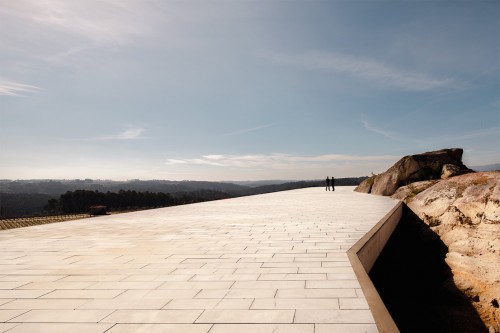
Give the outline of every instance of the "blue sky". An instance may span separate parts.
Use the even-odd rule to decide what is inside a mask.
[[[0,179],[67,178],[205,180],[313,179],[329,176],[343,177],[367,175],[384,171],[403,155],[451,147],[464,147],[464,162],[469,165],[500,163],[500,1],[376,1],[285,1],[45,0],[0,0]]]

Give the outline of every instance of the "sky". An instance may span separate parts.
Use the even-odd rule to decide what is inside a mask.
[[[383,172],[402,156],[445,148],[463,147],[465,165],[473,166],[500,163],[500,2],[496,0],[459,1],[333,0],[329,1],[293,0],[248,1],[190,0],[0,0],[0,179],[79,179],[252,180],[275,179],[294,180],[363,176]]]

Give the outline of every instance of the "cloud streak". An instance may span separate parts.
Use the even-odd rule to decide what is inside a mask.
[[[393,134],[388,131],[382,130],[374,127],[365,120],[362,120],[363,125],[365,129],[383,136],[389,139],[397,141],[397,137],[396,139]]]
[[[313,156],[305,156],[277,153],[272,154],[224,155],[206,155],[198,158],[186,159],[167,159],[165,164],[169,166],[180,165],[199,165],[219,167],[252,168],[270,168],[275,169],[293,167],[315,166],[317,167],[329,165],[333,165],[337,163],[352,163],[396,161],[399,156],[387,155],[375,155],[369,156],[334,154],[329,154]]]
[[[57,32],[76,37],[82,37],[96,43],[102,44],[112,42],[118,42],[125,41],[125,37],[134,33],[137,27],[129,24],[136,21],[133,11],[140,11],[141,7],[133,1],[121,1],[105,0],[97,2],[92,0],[83,2],[56,0],[36,1],[18,0],[14,2],[7,2],[2,5],[0,12],[19,19],[27,25],[34,25],[40,28],[49,29],[53,32]]]
[[[0,80],[0,95],[7,96],[22,96],[26,93],[35,93],[41,91],[41,88],[35,86],[22,83],[14,82],[12,81]]]
[[[111,135],[97,137],[91,140],[96,141],[107,141],[134,140],[142,138],[141,135],[145,130],[141,128],[137,128],[135,129],[131,129],[123,131],[123,132]]]
[[[11,32],[5,39],[2,46],[7,50],[11,50],[17,55],[21,54],[33,60],[39,60],[51,64],[61,65],[62,61],[99,49],[115,49],[120,46],[132,44],[139,37],[150,35],[156,31],[155,24],[161,20],[161,13],[155,9],[156,1],[140,2],[132,0],[97,0],[76,1],[54,0],[35,1],[31,0],[18,0],[14,1],[4,1],[0,7],[0,20],[4,29]]]
[[[231,136],[243,134],[256,131],[273,126],[272,124],[265,124],[267,125],[263,125],[255,127],[244,129],[229,133],[223,135],[226,136]]]
[[[397,68],[371,58],[361,57],[333,52],[329,53],[316,51],[299,54],[271,53],[260,55],[263,57],[280,64],[302,68],[317,70],[324,70],[344,74],[373,85],[389,88],[394,88],[405,91],[426,91],[459,85],[454,79],[448,78],[440,79],[419,72]]]
[[[459,135],[444,136],[431,138],[424,141],[426,142],[439,142],[444,143],[460,141],[473,139],[490,136],[500,136],[500,126],[492,127],[473,131],[465,132]]]

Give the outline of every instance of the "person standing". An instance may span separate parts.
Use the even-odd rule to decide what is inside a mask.
[[[326,189],[324,190],[329,191],[330,191],[330,180],[328,176],[327,175],[326,182]]]
[[[335,179],[332,175],[331,181],[332,191],[335,191]]]

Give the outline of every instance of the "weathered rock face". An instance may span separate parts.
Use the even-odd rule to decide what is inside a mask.
[[[374,180],[376,176],[371,176],[373,177],[370,177],[361,182],[354,190],[362,193],[369,193],[371,192],[371,188],[373,184]]]
[[[363,181],[355,190],[359,192],[381,195],[393,195],[399,187],[415,182],[427,180],[440,179],[442,174],[446,177],[463,173],[472,172],[462,162],[462,158],[463,150],[459,148],[447,149],[415,155],[405,156],[385,172],[372,178]],[[445,164],[445,170],[442,169]]]
[[[452,270],[454,281],[457,287],[469,297],[484,322],[492,332],[500,332],[500,309],[497,305],[500,301],[500,172],[485,172],[462,175],[439,181],[434,184],[426,182],[416,183],[400,188],[394,196],[400,199],[405,199],[410,209],[435,231],[449,248],[445,260]]]
[[[451,164],[444,164],[442,168],[441,177],[441,179],[446,179],[451,177],[456,176],[461,174],[462,170],[459,166]]]
[[[428,218],[439,219],[440,224],[463,225],[465,224],[473,226],[478,225],[481,223],[500,224],[500,172],[484,172],[478,173],[462,175],[438,182],[434,185],[416,195],[407,205],[425,222],[429,222]]]
[[[432,180],[428,181],[415,182],[409,185],[398,188],[394,194],[390,197],[392,198],[403,201],[407,203],[411,200],[418,194],[423,191],[432,186],[438,182],[438,180]]]

